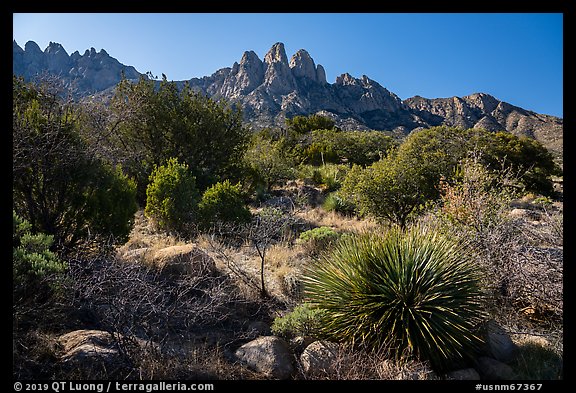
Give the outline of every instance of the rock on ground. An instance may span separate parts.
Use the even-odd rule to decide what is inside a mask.
[[[287,344],[283,339],[276,336],[262,336],[241,346],[235,353],[236,358],[249,368],[262,374],[267,377],[275,379],[288,379],[294,371],[292,360],[292,355]]]
[[[337,354],[338,346],[337,344],[325,341],[315,341],[305,348],[300,358],[303,370],[307,374],[314,374],[331,369],[334,365],[337,359]]]

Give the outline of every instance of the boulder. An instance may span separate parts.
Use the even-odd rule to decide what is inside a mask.
[[[489,356],[499,361],[506,363],[512,361],[517,353],[518,349],[517,345],[512,341],[508,333],[494,320],[490,320],[484,325],[485,333],[486,351]]]
[[[282,380],[290,377],[294,370],[292,362],[292,355],[286,342],[281,338],[274,336],[263,336],[247,343],[238,348],[235,353],[235,357],[249,368],[257,372],[262,373],[265,377]]]
[[[64,361],[74,361],[88,358],[97,357],[109,360],[119,355],[117,347],[117,338],[108,332],[99,330],[77,330],[64,334],[58,338],[58,342],[62,347],[64,354],[62,357]]]
[[[326,341],[315,341],[305,348],[300,358],[303,370],[307,374],[315,374],[327,371],[334,367],[337,357],[338,344]]]
[[[61,360],[65,365],[84,370],[89,370],[89,375],[99,375],[100,372],[108,372],[112,370],[125,365],[125,361],[119,349],[119,343],[127,338],[119,333],[112,333],[100,330],[84,330],[75,330],[60,336],[57,340],[62,347],[63,353]],[[160,350],[159,346],[155,343],[137,338],[131,338],[129,342],[143,350],[151,349]]]
[[[140,248],[130,250],[126,250],[125,252],[120,253],[120,258],[124,259],[125,260],[132,260],[143,261],[147,255],[152,251],[149,247],[142,247]]]
[[[516,378],[514,371],[511,367],[504,363],[489,357],[479,357],[477,361],[477,369],[480,375],[483,380],[512,380]]]

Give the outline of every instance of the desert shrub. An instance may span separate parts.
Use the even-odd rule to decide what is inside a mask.
[[[441,207],[439,212],[442,219],[446,220],[448,225],[456,225],[463,229],[472,230],[476,232],[480,232],[490,227],[499,226],[505,218],[504,211],[517,191],[509,186],[513,181],[507,171],[499,173],[489,171],[482,165],[472,159],[464,159],[459,164],[451,182],[441,180],[439,188],[441,192],[440,203]]]
[[[217,221],[226,223],[239,224],[250,222],[251,214],[245,205],[240,184],[232,185],[228,179],[221,183],[219,182],[207,189],[204,193],[198,205],[198,214],[200,226],[207,229],[213,223]]]
[[[550,207],[553,203],[552,199],[548,197],[544,196],[538,196],[540,197],[536,197],[532,202],[533,204],[538,205],[544,207]]]
[[[319,168],[320,173],[321,177],[321,184],[324,185],[327,191],[333,191],[337,190],[341,187],[343,179],[345,178],[346,174],[350,168],[346,165],[326,164]]]
[[[339,234],[332,229],[328,227],[323,226],[323,227],[316,228],[302,232],[299,237],[300,242],[304,245],[305,249],[310,253],[314,255],[325,249],[332,244],[339,238]]]
[[[322,165],[330,163],[341,164],[339,163],[356,164],[363,166],[369,165],[387,155],[388,151],[397,144],[387,132],[379,131],[340,131],[336,129],[319,129],[313,131],[308,141],[301,146],[303,159],[308,163],[316,165]]]
[[[325,116],[314,114],[306,116],[295,116],[292,118],[286,120],[286,125],[291,132],[298,134],[302,134],[309,133],[315,130],[324,129],[333,129],[335,126],[335,122],[331,119]]]
[[[171,158],[166,164],[155,168],[150,177],[150,182],[146,190],[147,198],[145,210],[145,214],[156,221],[157,225],[162,229],[179,231],[184,230],[186,226],[193,222],[197,211],[198,193],[195,182],[195,178],[188,169],[187,164],[180,164],[176,158]]]
[[[136,201],[136,185],[135,181],[124,174],[120,166],[114,168],[109,165],[102,165],[99,175],[99,186],[88,199],[86,210],[92,218],[91,221],[90,229],[101,234],[111,233],[114,237],[114,243],[125,243],[128,239],[129,235],[134,223],[134,216],[138,208]]]
[[[317,336],[322,322],[321,315],[325,312],[321,309],[313,308],[307,303],[302,303],[294,308],[292,311],[281,317],[277,317],[273,322],[271,328],[273,334],[288,338],[299,336]]]
[[[49,250],[53,242],[53,237],[42,233],[32,233],[30,223],[22,219],[13,210],[13,283],[15,294],[22,294],[29,290],[38,290],[38,286],[41,286],[41,280],[48,275],[59,274],[64,272],[67,266],[65,262],[61,261],[56,254]]]
[[[372,348],[388,347],[398,356],[408,353],[429,361],[435,369],[445,369],[474,355],[481,344],[481,340],[475,332],[475,327],[482,317],[482,292],[479,283],[479,272],[462,244],[420,227],[414,227],[406,231],[394,228],[383,234],[365,234],[346,238],[339,242],[316,263],[309,265],[303,277],[305,297],[312,307],[322,309],[325,317],[321,326],[321,333],[333,340],[363,343]]]
[[[519,348],[518,353],[511,365],[516,371],[519,380],[554,380],[563,379],[563,361],[561,357],[547,340],[537,336],[530,337],[518,343]]]

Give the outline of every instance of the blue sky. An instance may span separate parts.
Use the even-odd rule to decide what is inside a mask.
[[[322,64],[326,71],[328,82],[333,83],[338,75],[347,72],[356,77],[366,75],[404,99],[417,95],[429,98],[461,96],[483,91],[499,99],[535,112],[563,117],[563,15],[559,13],[470,13],[460,14],[420,13],[398,14],[376,13],[295,13],[143,14],[83,13],[45,14],[13,13],[13,37],[22,48],[28,40],[35,41],[43,51],[50,41],[61,43],[69,54],[77,50],[82,54],[87,48],[104,49],[123,64],[132,65],[140,72],[150,71],[155,75],[166,74],[169,80],[182,80],[209,75],[240,60],[244,51],[253,50],[262,58],[275,42],[283,42],[289,59],[298,49],[306,49],[317,64]]]

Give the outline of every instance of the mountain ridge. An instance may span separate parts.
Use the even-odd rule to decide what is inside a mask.
[[[500,100],[486,93],[473,93],[464,97],[430,98],[416,96],[401,100],[398,96],[364,74],[358,79],[345,72],[338,76],[333,84],[327,83],[325,68],[320,64],[316,64],[306,49],[299,49],[289,60],[282,42],[276,42],[261,60],[254,51],[245,51],[241,59],[230,67],[221,68],[211,75],[176,82],[182,84],[187,81],[191,87],[215,99],[224,99],[242,105],[245,120],[255,128],[284,126],[286,118],[298,115],[319,114],[330,117],[343,129],[369,129],[388,130],[406,134],[416,129],[442,125],[466,128],[479,127],[492,131],[505,131],[537,139],[556,155],[561,155],[563,150],[563,119],[526,110]],[[43,52],[34,41],[28,41],[23,49],[13,40],[13,73],[29,79],[42,72],[60,75],[68,84],[73,81],[82,96],[111,90],[120,80],[122,73],[129,79],[137,79],[143,75],[132,66],[125,66],[102,49],[97,53],[93,47],[82,55],[77,51],[69,55],[60,44],[51,42]]]

